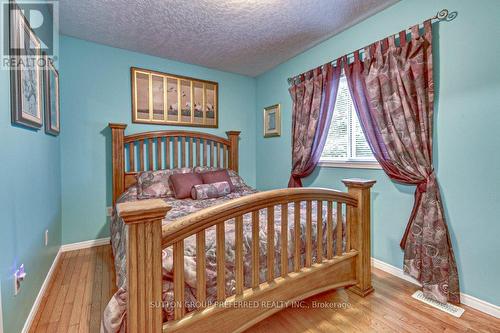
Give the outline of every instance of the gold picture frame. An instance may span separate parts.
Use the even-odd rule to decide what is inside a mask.
[[[281,135],[281,119],[280,104],[277,104],[264,108],[263,121],[264,137],[275,137]]]
[[[132,108],[132,123],[138,123],[149,124],[170,125],[218,128],[218,83],[215,82],[139,68],[131,66]]]

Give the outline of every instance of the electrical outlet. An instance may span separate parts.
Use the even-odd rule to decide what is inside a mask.
[[[110,217],[111,217],[113,212],[113,208],[111,207],[107,207],[106,210],[107,216]]]
[[[45,246],[48,246],[49,236],[49,231],[47,228],[45,231]]]
[[[19,294],[21,286],[21,282],[25,279],[26,275],[27,275],[25,271],[24,264],[21,264],[14,274],[14,294],[15,296]]]

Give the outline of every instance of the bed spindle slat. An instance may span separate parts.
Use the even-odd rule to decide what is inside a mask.
[[[217,166],[218,168],[222,168],[221,157],[221,145],[218,141],[216,151],[217,151],[216,155],[217,157],[216,162],[217,160]]]
[[[228,168],[227,159],[227,151],[228,153],[227,145],[223,145],[223,157],[224,165],[223,167],[227,169]]]
[[[179,158],[178,157],[178,137],[174,137],[173,142],[173,166],[174,168],[178,168],[178,162]]]
[[[316,239],[317,245],[317,253],[316,262],[320,264],[323,260],[323,219],[322,214],[323,212],[322,201],[318,200],[317,203],[317,235]]]
[[[189,138],[189,167],[193,168],[193,142],[194,138]]]
[[[203,306],[206,301],[206,260],[205,229],[196,234],[196,252],[197,250],[196,259],[196,265],[197,293],[196,297],[199,304]]]
[[[280,234],[281,238],[280,243],[281,241],[281,276],[284,277],[288,274],[288,204],[281,204],[281,232]]]
[[[140,171],[145,171],[144,164],[144,140],[140,140],[142,141],[139,141],[139,156],[138,156],[140,164],[139,162]]]
[[[134,172],[136,171],[135,164],[135,142],[131,142],[129,145],[129,170],[130,172]]]
[[[267,207],[267,281],[270,282],[274,279],[274,266],[275,248],[274,250],[275,244],[274,239],[275,234],[274,217],[274,206]]]
[[[347,252],[351,250],[351,223],[353,219],[353,210],[350,206],[345,206],[346,216],[346,231],[345,229],[346,239],[345,252]]]
[[[214,145],[214,141],[210,141],[210,167],[214,167],[214,158],[215,152]]]
[[[149,170],[154,170],[153,149],[153,139],[148,139],[148,164]]]
[[[173,246],[174,272],[174,319],[177,320],[181,319],[184,315],[185,308],[184,305],[184,297],[185,299],[184,290],[184,240],[175,242]]]
[[[336,216],[336,229],[337,233],[336,236],[336,254],[337,256],[341,256],[343,252],[342,249],[343,238],[342,236],[343,232],[342,227],[343,229],[342,216],[342,203],[338,202],[337,201]]]
[[[196,166],[200,166],[201,161],[200,154],[200,140],[202,139],[198,138],[196,140]]]
[[[216,252],[217,278],[216,276],[217,284],[217,300],[221,301],[225,300],[226,295],[225,294],[225,222],[223,221],[216,225]]]
[[[207,166],[207,140],[205,139],[203,139],[203,166]]]
[[[332,259],[333,257],[333,206],[333,202],[328,200],[327,205],[327,259]]]
[[[305,265],[306,267],[310,267],[312,263],[312,203],[309,199],[306,203],[306,250]]]
[[[300,201],[295,201],[294,204],[294,270],[295,272],[299,272],[301,267],[300,268],[301,263],[300,250],[301,244],[300,233],[301,235],[300,222]]]
[[[242,295],[244,287],[244,277],[243,254],[243,216],[237,216],[235,219],[235,269],[236,291],[236,295]]]
[[[186,165],[186,139],[183,135],[183,137],[181,137],[181,167],[185,167]]]
[[[259,279],[260,266],[259,265],[259,211],[253,211],[252,214],[252,272],[252,287],[254,288],[258,286],[260,282]]]
[[[156,152],[157,166],[157,170],[159,170],[163,169],[163,165],[162,150],[162,142],[163,138],[162,137],[158,137],[156,140]]]
[[[171,165],[170,160],[171,162],[170,154],[171,148],[170,150],[171,142],[170,137],[166,137],[165,142],[165,153],[166,159],[165,157],[166,163],[166,169],[170,169],[171,167]]]

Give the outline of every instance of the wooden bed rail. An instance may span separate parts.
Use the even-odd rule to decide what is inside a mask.
[[[128,226],[127,267],[128,295],[128,332],[141,332],[148,333],[192,331],[197,332],[240,332],[278,311],[279,307],[246,307],[230,306],[244,302],[289,302],[298,301],[333,288],[347,287],[363,297],[372,291],[370,263],[370,190],[375,181],[356,179],[346,179],[347,193],[321,188],[305,188],[285,189],[262,192],[229,201],[225,203],[199,211],[161,227],[161,219],[169,209],[161,200],[149,200],[118,205],[118,212]],[[161,325],[161,307],[156,306],[161,298],[161,250],[171,246],[173,251],[174,319]],[[200,307],[189,314],[185,313],[184,239],[196,236],[196,299]],[[205,238],[207,229],[215,226],[216,245],[216,305],[207,304],[206,250]],[[235,293],[228,296],[226,289],[226,224],[229,220],[234,226],[234,259]],[[250,280],[246,280],[244,274],[244,226],[247,222],[251,224],[251,239],[247,256],[251,254]],[[266,223],[266,263],[260,263],[260,223]],[[288,231],[293,225],[293,236],[290,240],[288,232],[275,233],[276,226]],[[261,264],[266,267],[265,280],[260,277]],[[281,209],[281,219],[275,219],[276,208]],[[258,214],[266,210],[265,218]],[[305,239],[305,254],[301,251]],[[244,222],[244,216],[250,217]],[[305,225],[302,234],[301,225]],[[293,258],[289,263],[290,253]]]
[[[221,222],[221,220],[226,221],[239,216],[266,208],[282,204],[291,203],[298,201],[332,201],[353,206],[357,206],[357,198],[345,193],[339,191],[322,188],[288,188],[261,192],[247,196],[231,200],[216,206],[210,207],[188,215],[162,227],[162,244],[164,248]]]

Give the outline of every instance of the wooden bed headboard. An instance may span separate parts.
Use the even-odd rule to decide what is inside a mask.
[[[240,131],[230,131],[226,132],[228,139],[206,133],[191,131],[152,131],[133,134],[125,136],[126,124],[109,123],[112,135],[112,154],[113,204],[120,195],[130,186],[136,183],[136,176],[140,171],[202,166],[227,168],[238,172],[238,143]]]

